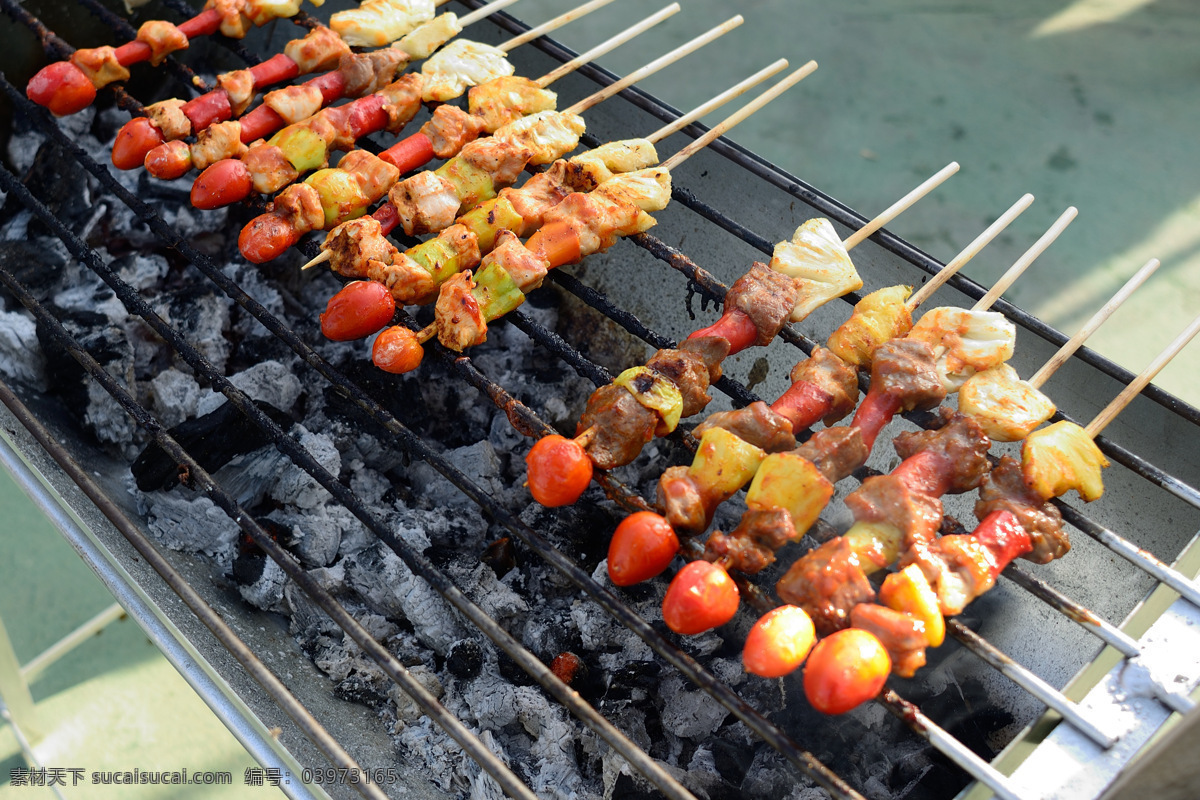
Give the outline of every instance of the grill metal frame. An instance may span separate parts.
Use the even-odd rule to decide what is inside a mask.
[[[536,533],[494,505],[460,473],[310,349],[300,339],[219,272],[213,263],[189,247],[153,210],[123,190],[101,166],[72,144],[42,110],[32,109],[16,88],[4,81],[3,88],[24,112],[32,117],[110,191],[116,192],[158,235],[317,369],[323,377],[385,425],[399,443],[431,464],[617,618],[633,629],[691,680],[706,689],[796,765],[838,796],[857,797],[857,793],[707,672],[642,621],[614,593],[599,585]],[[159,331],[179,352],[261,426],[272,430],[275,443],[356,513],[370,518],[370,512],[269,421],[242,395],[197,356],[189,358],[186,343],[166,327]],[[890,689],[881,700],[885,707],[1002,797],[1018,797],[1007,780]],[[717,141],[710,149],[845,226],[856,227],[866,221],[848,208],[729,142]],[[1062,503],[1065,518],[1077,528],[1197,602],[1200,593],[1192,582],[1071,506]],[[17,195],[60,236],[75,255],[109,283],[132,312],[151,322],[152,312],[140,307],[136,293],[108,272],[103,262],[33,198],[23,196],[11,173],[2,172],[0,185]],[[1017,567],[1006,570],[1006,577],[1076,619],[1099,638],[1132,658],[1139,650],[1137,643]],[[469,358],[450,358],[454,369],[501,408],[522,434],[536,435],[550,430],[536,415],[472,365]],[[720,301],[726,287],[680,251],[647,233],[632,237],[639,246],[685,275],[691,288],[710,300]],[[1103,436],[1097,441],[1108,456],[1146,481],[1199,508],[1199,491]],[[656,348],[673,343],[573,276],[555,275],[555,282]],[[596,384],[606,381],[611,375],[563,340],[518,311],[512,322]],[[678,187],[674,200],[758,250],[769,254],[773,243],[699,199],[695,193]],[[942,266],[936,260],[883,230],[871,238],[878,246],[929,274]],[[1067,337],[1001,300],[996,308],[1055,347]],[[1142,394],[1191,424],[1200,424],[1200,412],[1152,386]],[[673,119],[678,112],[634,88],[622,94],[626,101],[661,120]],[[1075,358],[1123,384],[1134,376],[1086,349]],[[64,47],[12,0],[3,0],[4,9],[36,31],[50,50]],[[607,492],[628,508],[644,508],[645,502],[611,475],[603,477]],[[271,539],[233,505],[227,511],[267,550]],[[739,403],[758,399],[743,385],[727,377],[717,386]],[[128,23],[89,0],[80,0],[123,36]],[[533,45],[561,62],[575,54],[544,38]],[[816,341],[790,328],[781,338],[808,353]],[[964,278],[954,278],[950,285],[969,297],[982,297],[984,289]],[[590,64],[579,75],[604,85],[617,77]],[[142,424],[169,446],[156,422],[141,409],[130,408]],[[499,26],[515,34],[528,28],[506,14],[494,17]],[[982,654],[991,648],[963,627],[957,634]],[[119,88],[118,102],[133,111],[141,106]],[[1161,696],[1181,710],[1187,706],[1177,696],[1166,690]],[[398,553],[408,562],[421,564],[421,554]],[[7,274],[2,280],[18,295],[22,290]],[[1020,669],[1000,658],[996,660],[1026,680]],[[203,473],[193,464],[193,479],[204,481]],[[179,0],[168,0],[174,9],[188,8]],[[540,662],[521,665],[537,673]],[[453,585],[441,585],[439,589],[453,595]],[[694,137],[703,126],[693,126],[688,132]],[[257,59],[240,47],[246,61]],[[483,4],[475,0],[465,0],[470,8]],[[367,523],[378,534],[383,526]],[[17,399],[6,391],[3,399]]]

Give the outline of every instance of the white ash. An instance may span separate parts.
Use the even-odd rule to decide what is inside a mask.
[[[227,300],[207,290],[197,291],[192,290],[162,296],[154,306],[154,310],[180,332],[183,336],[215,369],[224,372],[229,355],[230,344],[224,333],[229,327],[230,312]]]
[[[621,654],[612,661],[624,660],[647,661],[654,657],[653,652],[647,644],[631,630],[620,624],[608,614],[597,613],[594,602],[587,600],[576,600],[571,607],[571,619],[579,633],[584,649],[604,654],[600,657],[613,653]]]
[[[268,493],[276,501],[305,509],[317,508],[330,500],[331,496],[314,478],[289,461],[282,468],[276,481]],[[298,438],[301,447],[335,478],[341,473],[341,457],[333,441],[325,434],[311,432],[298,424],[291,433]]]
[[[289,627],[290,632],[308,642],[324,639],[328,641],[341,636],[341,629],[295,582],[289,582],[284,588],[285,615],[290,617]],[[311,569],[307,571],[307,575],[325,590],[335,597],[345,595],[345,572],[342,563],[331,567]]]
[[[500,476],[501,462],[490,441],[483,440],[472,445],[447,451],[441,455],[451,466],[460,471],[475,485],[499,501],[503,498],[508,490]],[[415,484],[422,486],[424,499],[432,506],[444,508],[455,508],[475,505],[472,501],[439,473],[426,463],[422,462],[413,465],[411,472]]]
[[[265,559],[262,572],[258,579],[250,584],[238,584],[238,590],[243,599],[252,605],[265,611],[281,613],[285,610],[284,599],[285,587],[290,580],[277,563],[270,559]]]
[[[165,427],[172,428],[189,418],[197,416],[197,406],[200,389],[199,384],[192,375],[173,368],[168,368],[156,374],[150,381],[148,389],[154,412]]]
[[[4,241],[24,241],[29,238],[28,227],[33,218],[32,212],[27,209],[22,209],[15,214],[13,218],[6,226],[2,237]]]
[[[418,703],[397,684],[393,684],[388,694],[396,709],[397,722],[405,724],[413,722],[420,718],[424,713]],[[443,697],[444,689],[435,671],[423,665],[417,665],[408,669],[409,675],[434,698]]]
[[[288,549],[296,555],[306,567],[324,567],[332,564],[336,558],[342,542],[342,531],[354,527],[362,528],[361,523],[347,510],[341,506],[328,505],[302,511],[290,508],[271,512],[267,517],[289,529]]]
[[[162,544],[174,550],[204,554],[210,557],[226,572],[231,568],[240,531],[236,523],[207,497],[197,497],[181,491],[167,493],[158,492],[140,495],[145,505],[150,530]]]
[[[89,376],[86,380],[87,397],[88,401],[83,420],[90,428],[100,442],[117,446],[129,457],[137,453],[138,447],[134,444],[140,430],[121,405],[97,382]],[[136,395],[136,384],[127,373],[123,381],[120,375],[112,376],[129,391]]]
[[[256,364],[228,377],[230,383],[254,400],[268,403],[276,408],[286,412],[294,406],[302,391],[302,385],[289,367],[276,360],[269,360]],[[210,389],[202,392],[196,402],[195,416],[202,416],[214,410],[227,401],[223,394]]]
[[[21,311],[6,312],[0,309],[0,372],[14,380],[22,382],[43,391],[46,389],[45,360],[37,341],[36,325],[27,312]]]
[[[729,714],[728,710],[705,692],[692,688],[691,684],[686,684],[682,678],[673,676],[664,680],[660,689],[660,699],[665,700],[662,715],[662,722],[666,731],[677,737],[703,740],[712,736]]]

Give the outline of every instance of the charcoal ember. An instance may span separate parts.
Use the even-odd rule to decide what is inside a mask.
[[[173,368],[166,368],[149,380],[148,392],[152,408],[161,424],[169,428],[179,425],[185,420],[196,415],[200,386],[193,376]]]
[[[172,437],[195,458],[204,469],[211,473],[228,463],[236,455],[250,453],[268,443],[266,433],[248,419],[232,404],[228,403],[205,415],[182,423],[169,430]],[[151,442],[137,457],[130,468],[140,490],[171,489],[179,483],[179,465],[156,444]],[[278,424],[288,426],[292,422],[282,411],[265,403],[254,404]]]
[[[722,736],[716,736],[711,741],[708,746],[712,761],[712,766],[723,779],[735,786],[739,786],[745,778],[754,755],[754,748],[738,742],[731,741]]]
[[[285,411],[291,411],[299,398],[302,390],[302,385],[291,368],[278,360],[266,360],[238,372],[229,377],[229,382],[252,399]],[[196,401],[197,413],[203,415],[212,411],[225,402],[225,396],[212,390],[206,390]]]
[[[290,582],[284,586],[285,613],[290,617],[289,627],[292,634],[299,637],[302,641],[314,639],[319,636],[341,638],[341,629],[296,583]],[[337,599],[345,594],[345,580],[344,567],[339,564],[328,568],[310,569],[306,574]]]
[[[499,500],[512,497],[500,476],[502,464],[490,441],[485,439],[466,446],[446,451],[442,456],[449,464],[486,493]],[[413,465],[411,471],[414,487],[420,487],[418,494],[422,502],[437,508],[454,508],[475,506],[474,502],[427,463],[421,462]]]
[[[284,609],[284,589],[289,579],[278,564],[269,558],[264,558],[259,576],[252,583],[238,585],[238,591],[244,600],[255,607],[271,612],[282,613]],[[237,568],[237,559],[234,563],[235,576]]]
[[[589,503],[585,499],[571,506],[551,509],[536,503],[530,503],[520,514],[521,521],[540,533],[588,572],[595,572],[607,557],[608,543],[619,519],[599,506]],[[547,578],[566,586],[566,577],[552,575]]]
[[[150,531],[165,547],[182,552],[201,553],[214,559],[223,572],[230,572],[241,532],[236,523],[208,498],[177,494],[154,493],[142,495]]]
[[[330,501],[331,495],[315,478],[299,466],[288,461],[281,470],[275,483],[269,491],[270,497],[280,503],[292,505],[304,509],[315,509]],[[298,440],[298,444],[329,473],[336,479],[340,473],[341,467],[340,454],[332,440],[325,433],[311,432],[302,425],[296,425],[292,434]]]
[[[664,681],[659,690],[659,697],[664,699],[661,717],[663,728],[671,734],[682,738],[707,740],[719,729],[730,712],[708,693],[701,690],[693,690],[679,678],[673,677]]]
[[[371,609],[387,617],[409,620],[421,641],[440,655],[445,655],[451,645],[464,638],[464,632],[455,612],[424,580],[414,575],[402,561],[382,544],[379,543],[343,558],[348,583]],[[425,539],[419,531],[408,531],[406,538]],[[418,542],[409,540],[415,547]]]
[[[481,562],[490,567],[497,576],[502,578],[517,566],[516,550],[510,537],[505,536],[488,545],[481,557]]]
[[[388,696],[395,706],[397,722],[406,723],[416,721],[424,714],[419,704],[398,685],[394,683],[388,691]],[[435,698],[440,698],[444,693],[444,689],[436,673],[428,667],[423,665],[418,665],[408,668],[408,673],[415,681]]]
[[[155,311],[171,323],[196,350],[219,372],[224,372],[230,351],[230,343],[224,334],[229,326],[229,305],[225,298],[217,295],[205,284],[194,282],[173,291],[161,294],[153,305]]]
[[[67,149],[50,139],[46,139],[39,146],[30,164],[20,177],[24,184],[35,188],[38,197],[58,219],[66,223],[68,228],[78,231],[78,224],[90,216],[93,206],[93,179],[83,176]],[[90,124],[93,112],[88,109],[71,119],[70,125]],[[40,221],[30,223],[30,230],[38,234],[50,233]],[[9,202],[16,206],[21,204],[13,197]]]
[[[483,665],[483,651],[479,644],[476,640],[468,638],[455,642],[448,650],[445,661],[446,669],[458,679],[467,680],[479,675]]]
[[[44,392],[48,387],[46,379],[45,364],[37,339],[36,324],[28,315],[18,312],[0,311],[0,373],[15,381],[19,381]]]
[[[52,246],[51,240],[31,241],[25,238],[29,234],[9,227],[4,240],[0,240],[0,267],[11,274],[39,302],[48,301],[62,279],[67,260],[60,247]],[[6,289],[0,291],[5,298],[11,298]],[[9,302],[14,307],[19,306],[14,297]],[[21,238],[6,238],[16,236]]]
[[[335,560],[339,551],[344,531],[362,527],[361,523],[342,505],[328,504],[301,511],[289,507],[271,512],[270,518],[288,528],[289,535],[285,542],[287,549],[296,555],[305,567],[323,567],[331,565]]]

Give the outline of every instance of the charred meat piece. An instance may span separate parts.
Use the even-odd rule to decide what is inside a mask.
[[[620,386],[608,384],[599,388],[591,395],[577,428],[577,435],[590,428],[594,428],[594,436],[585,448],[597,468],[608,469],[630,463],[640,452],[643,445],[654,437],[654,432],[660,418],[658,414],[638,402],[632,393]]]
[[[802,381],[813,385],[832,397],[831,411],[822,420],[826,426],[831,426],[853,412],[857,404],[859,392],[856,369],[844,361],[829,349],[817,346],[809,358],[797,364],[792,370],[789,376],[793,383]]]
[[[709,378],[708,369],[702,357],[695,353],[679,349],[660,349],[647,361],[646,366],[662,375],[676,385],[681,393],[683,402],[682,417],[693,416],[703,410],[712,399],[708,394]]]
[[[890,474],[868,477],[860,487],[846,497],[845,503],[858,522],[886,523],[900,529],[904,537],[903,550],[934,541],[942,519],[942,505],[939,499],[910,489],[899,476]]]
[[[775,562],[775,551],[788,542],[798,538],[789,512],[782,509],[758,510],[750,509],[744,515],[736,528],[728,534],[715,530],[706,543],[704,559],[711,561],[721,560],[729,569],[736,569],[748,574],[755,574]]]
[[[861,431],[858,427],[839,426],[816,431],[808,441],[797,448],[795,452],[813,463],[825,478],[835,484],[852,473],[866,462],[869,453],[863,440]]]
[[[1010,456],[1004,456],[982,481],[978,500],[973,508],[977,519],[982,520],[995,510],[1006,510],[1014,515],[1031,538],[1033,550],[1023,558],[1035,563],[1044,564],[1064,556],[1070,549],[1070,541],[1059,510],[1045,501],[1025,484],[1020,462]]]
[[[854,607],[850,613],[851,626],[871,632],[878,638],[888,652],[892,662],[892,670],[897,676],[909,678],[926,663],[926,640],[924,623],[911,615],[872,603],[863,603]]]
[[[727,430],[743,440],[770,453],[787,451],[795,448],[795,441],[790,422],[774,411],[764,401],[757,401],[744,408],[712,414],[693,431],[695,437],[701,437],[705,431],[715,427]]]
[[[760,262],[754,262],[750,270],[736,281],[727,292],[725,299],[725,309],[738,308],[750,318],[758,332],[757,345],[764,346],[774,339],[788,319],[795,304],[798,294],[794,279],[773,270]]]
[[[446,159],[453,157],[469,142],[475,140],[480,134],[483,128],[483,121],[450,104],[444,104],[437,107],[430,119],[421,127],[420,132],[430,140],[434,154],[439,158]]]
[[[664,471],[657,486],[657,502],[668,522],[678,534],[694,536],[700,534],[707,528],[711,512],[711,502],[690,475],[687,466],[673,466]]]
[[[729,341],[721,337],[707,336],[690,338],[679,344],[678,349],[694,353],[702,358],[708,370],[708,375],[710,384],[722,378],[722,362],[728,355],[731,347]]]
[[[901,567],[916,562],[938,595],[940,609],[945,616],[957,615],[974,599],[994,586],[999,567],[992,552],[972,535],[947,535],[927,544],[920,544],[905,551],[901,559]]]
[[[823,636],[848,626],[851,609],[858,604],[871,601],[876,597],[857,556],[842,536],[829,541],[798,559],[777,583],[776,588],[781,599],[804,609],[810,616],[818,633]]]
[[[546,171],[534,175],[519,188],[509,187],[501,190],[499,194],[510,201],[517,212],[522,218],[527,232],[542,227],[545,213],[554,207],[574,191],[566,183],[567,162],[555,162]]]
[[[872,364],[871,384],[879,386],[879,390],[900,400],[900,411],[929,410],[940,404],[946,395],[932,350],[926,343],[907,339],[893,339],[880,346],[875,352]]]
[[[949,411],[947,424],[937,430],[912,431],[904,432],[895,437],[893,445],[899,457],[906,459],[920,452],[933,453],[938,463],[941,481],[948,481],[947,493],[962,493],[976,489],[991,467],[987,455],[991,442],[981,425],[972,418]]]

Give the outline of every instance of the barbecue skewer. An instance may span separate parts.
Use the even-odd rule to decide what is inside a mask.
[[[293,182],[303,172],[326,165],[331,149],[346,149],[358,138],[385,129],[396,134],[419,110],[421,101],[432,84],[427,73],[432,60],[426,62],[422,73],[408,73],[373,95],[339,108],[326,109],[307,120],[289,125],[264,144],[255,145],[241,155],[225,158],[207,167],[193,183],[191,198],[194,207],[208,209],[221,207],[246,197],[254,190],[268,195]],[[478,135],[479,129],[465,112],[443,103],[419,133],[397,142],[378,156],[404,174],[437,155],[450,156],[441,147],[469,134]],[[519,46],[546,32],[554,30],[606,4],[609,0],[594,0],[488,51],[507,67],[506,71],[490,63],[487,71],[494,76],[511,75],[512,67],[503,59],[504,49]],[[680,6],[675,2],[604,45],[611,48],[678,12]],[[321,132],[332,121],[335,136]],[[465,77],[453,96],[471,82]],[[348,211],[330,216],[333,221],[344,217]]]
[[[274,19],[292,16],[299,12],[300,0],[293,0],[287,5],[263,3],[256,0],[243,0],[230,6],[227,13],[217,8],[208,8],[177,26],[164,20],[149,20],[139,28],[137,38],[118,47],[105,46],[76,50],[69,59],[52,63],[39,70],[28,83],[26,93],[31,100],[59,116],[75,114],[94,102],[98,88],[129,78],[129,66],[145,61],[156,65],[171,52],[187,48],[191,39],[220,32],[230,38],[243,38],[250,23],[261,26]],[[321,6],[323,0],[313,3]]]
[[[147,116],[133,118],[120,129],[113,144],[112,164],[123,171],[145,165],[151,176],[168,181],[179,177],[192,167],[191,151],[180,140],[199,134],[216,124],[242,116],[238,131],[241,142],[248,144],[285,124],[283,115],[273,107],[277,105],[286,110],[298,93],[308,90],[318,92],[325,106],[345,96],[360,96],[374,84],[388,83],[396,70],[436,49],[465,28],[512,4],[515,0],[496,0],[459,19],[452,11],[412,27],[396,27],[392,32],[405,37],[388,49],[362,54],[353,54],[348,43],[327,27],[319,26],[303,38],[290,41],[279,54],[251,68],[217,75],[218,88],[187,102],[172,98],[147,106]],[[323,72],[305,83],[268,94],[260,106],[242,117],[257,92],[271,85],[314,72]],[[375,81],[349,80],[365,69],[376,76]],[[451,17],[449,27],[443,20]]]
[[[568,120],[701,48],[741,24],[742,18],[738,15],[664,54],[619,80],[578,101],[561,112],[554,112],[557,119]],[[257,263],[276,257],[293,244],[301,234],[293,228],[285,230],[266,214],[249,223],[243,231],[239,246],[244,256]],[[380,156],[398,167],[402,173],[419,166],[429,159],[429,145],[423,132],[398,143]],[[390,198],[371,215],[379,222],[381,235],[387,236],[405,219]],[[576,69],[604,48],[614,47],[615,37],[545,75],[541,80]],[[327,234],[322,252],[305,264],[301,269],[309,269],[335,258],[330,243],[336,239],[336,229]],[[406,232],[413,233],[432,231],[432,227],[424,227],[418,232],[410,221],[405,223]],[[417,145],[417,155],[413,156],[410,141],[418,138],[426,141]],[[252,233],[254,225],[262,225],[267,230]],[[735,96],[729,94],[718,106]],[[633,27],[620,36],[634,32]],[[541,158],[531,163],[542,163]],[[394,150],[395,157],[388,156]]]

